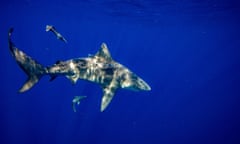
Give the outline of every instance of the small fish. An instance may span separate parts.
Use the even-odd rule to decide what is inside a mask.
[[[54,33],[57,37],[57,39],[59,39],[64,42],[67,43],[67,41],[60,33],[56,31],[55,27],[51,25],[46,25],[46,32],[50,31]]]
[[[74,112],[76,112],[76,107],[75,106],[76,104],[79,105],[81,100],[87,97],[85,96],[75,96],[73,100],[72,101],[72,107]]]

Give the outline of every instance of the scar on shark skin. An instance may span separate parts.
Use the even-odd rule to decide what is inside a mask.
[[[86,98],[86,96],[75,96],[72,101],[72,107],[74,112],[76,112],[76,104],[79,105],[80,105],[81,100]]]
[[[31,89],[43,76],[47,75],[51,77],[51,80],[53,80],[59,76],[64,76],[70,80],[74,85],[80,79],[89,81],[100,85],[102,89],[103,93],[100,109],[102,113],[108,106],[114,97],[115,93],[118,89],[122,89],[138,91],[150,91],[151,87],[141,78],[129,69],[112,58],[107,46],[104,42],[100,48],[95,55],[87,57],[79,58],[75,58],[63,61],[59,61],[52,65],[48,66],[44,66],[32,58],[22,51],[17,48],[12,41],[11,37],[12,35],[13,29],[9,29],[8,38],[9,48],[12,55],[15,60],[20,67],[28,76],[27,80],[19,91],[21,93],[25,92]],[[80,97],[75,97],[73,100],[73,104],[79,103],[81,99]]]
[[[67,40],[58,32],[57,31],[55,27],[51,25],[46,25],[46,32],[50,31],[54,33],[57,38],[58,39],[66,43],[67,43]]]

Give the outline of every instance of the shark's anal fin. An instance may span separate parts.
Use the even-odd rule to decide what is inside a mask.
[[[115,86],[113,81],[110,83],[111,84],[103,88],[103,95],[101,103],[101,112],[103,112],[110,103],[115,94],[116,88],[117,90],[116,84]]]
[[[76,83],[79,78],[77,75],[73,75],[69,76],[65,76],[73,83],[71,84],[76,84]]]

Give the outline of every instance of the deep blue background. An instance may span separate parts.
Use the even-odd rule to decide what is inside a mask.
[[[49,1],[13,0],[0,1],[0,72],[1,76],[0,101],[0,144],[57,144],[96,143],[100,144],[127,143],[185,144],[226,143],[240,143],[240,97],[240,6],[237,1],[223,0],[155,0],[104,0],[100,1],[88,0]],[[49,83],[49,77],[42,78],[39,83],[26,93],[18,94],[18,90],[26,80],[26,76],[16,63],[9,52],[7,40],[7,31],[12,25],[15,29],[13,39],[18,48],[22,50],[44,65],[49,65],[58,60],[66,60],[72,58],[85,56],[96,53],[102,42],[106,42],[113,58],[128,67],[146,81],[153,89],[149,92],[134,92],[120,89],[105,112],[100,113],[100,105],[102,94],[101,88],[96,84],[81,80],[74,86],[65,77],[60,77]],[[46,24],[53,24],[65,37],[69,43],[65,44],[57,39],[53,34],[44,32]],[[77,113],[72,112],[71,103],[74,95],[84,95],[88,96],[77,109]]]

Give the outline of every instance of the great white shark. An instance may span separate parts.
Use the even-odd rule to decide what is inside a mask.
[[[32,58],[22,51],[17,48],[12,41],[11,36],[12,36],[13,28],[9,29],[8,37],[9,47],[12,55],[15,59],[17,63],[26,74],[27,74],[28,78],[27,80],[19,91],[21,93],[29,90],[40,80],[42,76],[47,75],[51,76],[51,80],[53,80],[58,76],[66,76],[71,82],[75,84],[79,79],[90,81],[98,84],[102,87],[103,91],[103,96],[101,102],[101,111],[104,111],[111,101],[115,94],[116,90],[121,89],[119,88],[126,89],[137,91],[142,90],[147,91],[151,90],[150,86],[143,80],[138,76],[127,68],[121,64],[113,60],[108,49],[106,44],[103,42],[97,53],[94,55],[82,58],[76,58],[64,61],[60,61],[50,66],[44,66]]]

